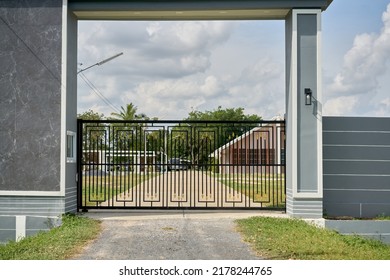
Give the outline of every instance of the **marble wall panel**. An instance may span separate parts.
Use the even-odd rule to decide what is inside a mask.
[[[62,0],[30,1],[19,0],[11,1],[0,1],[0,66],[0,120],[0,191],[60,191],[61,112],[61,86]]]

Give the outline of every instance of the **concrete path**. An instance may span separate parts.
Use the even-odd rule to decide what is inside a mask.
[[[88,217],[102,220],[103,230],[99,238],[87,246],[76,259],[85,260],[200,260],[248,260],[261,259],[261,256],[257,256],[243,240],[239,233],[235,229],[235,220],[252,216],[263,215],[281,217],[286,217],[284,213],[274,212],[254,212],[248,211],[244,212],[230,211],[219,212],[205,211],[194,211],[144,212],[139,211],[125,211],[117,212],[97,211],[86,213]]]

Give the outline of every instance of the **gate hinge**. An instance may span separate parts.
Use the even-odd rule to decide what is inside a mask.
[[[78,175],[79,175],[76,171],[76,175],[75,180],[77,184],[78,182]]]

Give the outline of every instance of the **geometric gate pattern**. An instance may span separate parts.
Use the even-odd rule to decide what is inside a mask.
[[[77,154],[78,182],[78,210],[97,209],[152,209],[192,209],[285,209],[285,121],[239,122],[221,121],[101,121],[78,120],[78,150]]]

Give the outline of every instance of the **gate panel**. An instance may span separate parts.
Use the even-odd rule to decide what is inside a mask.
[[[157,208],[166,209],[195,208],[223,208],[232,209],[243,208],[266,209],[285,209],[285,121],[238,122],[196,121],[96,121],[78,120],[78,210],[114,208]]]

